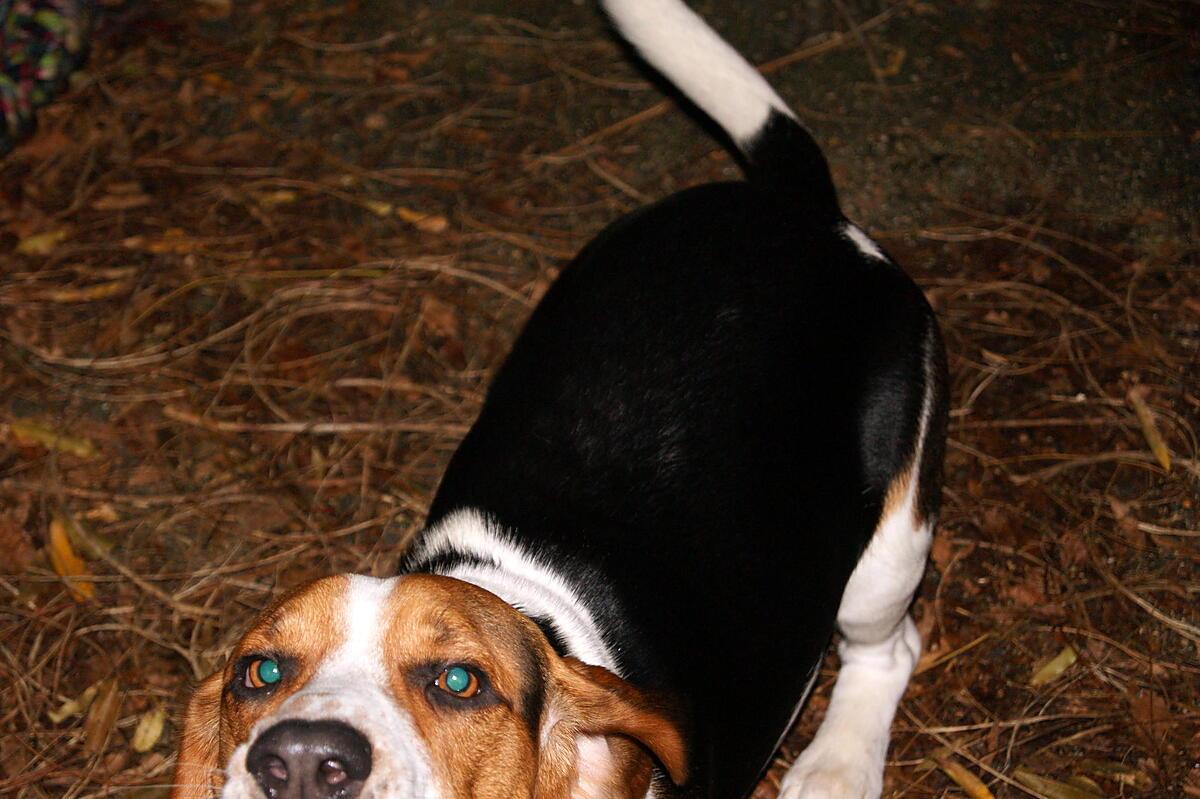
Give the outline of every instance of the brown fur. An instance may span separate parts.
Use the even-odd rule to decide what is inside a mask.
[[[536,625],[495,596],[472,585],[444,577],[414,574],[398,581],[384,613],[388,627],[382,634],[382,659],[389,669],[388,688],[398,704],[408,712],[448,796],[469,799],[510,799],[519,795],[543,799],[639,799],[646,794],[655,757],[677,783],[687,775],[684,742],[669,714],[653,700],[605,669],[558,657]],[[172,799],[203,799],[219,791],[219,771],[256,721],[269,714],[307,682],[325,656],[340,642],[336,632],[344,628],[341,603],[346,580],[337,577],[315,582],[274,604],[238,643],[225,669],[202,683],[188,706]],[[248,653],[279,650],[298,663],[298,672],[266,701],[245,703],[224,688],[233,677],[233,663]],[[464,708],[430,700],[428,683],[413,676],[436,663],[472,663],[485,673],[496,701]]]
[[[315,581],[286,594],[266,609],[235,647],[224,668],[205,679],[195,689],[187,706],[170,799],[203,799],[217,795],[223,781],[222,772],[232,752],[247,736],[250,728],[258,718],[271,712],[307,681],[325,654],[341,642],[335,632],[342,628],[340,599],[346,588],[346,578],[338,576]],[[238,700],[227,688],[233,678],[233,668],[240,658],[249,653],[282,650],[295,658],[301,669],[299,678],[284,685],[268,700],[252,707]]]
[[[187,705],[173,780],[172,799],[205,799],[216,794],[221,786],[219,767],[220,761],[221,696],[224,685],[223,672],[217,672],[202,681],[194,690]]]
[[[893,477],[888,486],[880,518],[886,518],[902,508],[907,498],[912,481],[916,478],[917,469],[911,464],[902,471]]]

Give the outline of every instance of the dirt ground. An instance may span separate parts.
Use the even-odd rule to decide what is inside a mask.
[[[371,2],[107,2],[88,68],[42,116],[39,134],[0,163],[0,571],[0,795],[20,797],[165,796],[185,688],[211,670],[251,616],[284,588],[336,570],[389,574],[525,316],[573,252],[610,219],[679,187],[739,174],[725,152],[631,67],[589,1],[391,0]],[[1193,2],[1089,0],[704,0],[694,5],[765,71],[826,147],[847,210],[917,276],[944,323],[954,387],[944,514],[916,612],[928,648],[898,714],[886,782],[888,796],[1200,797],[1200,272],[1200,8]],[[808,708],[755,795],[767,799],[820,720],[837,665],[832,654]]]

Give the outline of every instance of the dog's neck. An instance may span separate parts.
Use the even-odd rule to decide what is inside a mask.
[[[618,664],[594,616],[580,595],[578,588],[537,556],[518,545],[495,523],[476,509],[461,509],[447,516],[425,532],[407,561],[411,570],[438,574],[468,582],[496,595],[538,624],[559,654],[577,658],[585,663],[602,666],[621,677]]]

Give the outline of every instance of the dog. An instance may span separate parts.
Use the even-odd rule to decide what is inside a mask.
[[[842,215],[826,161],[814,140],[761,75],[678,0],[604,0],[612,24],[644,60],[719,125],[745,166],[746,180],[691,187],[617,220],[584,247],[542,299],[490,389],[478,419],[453,456],[420,534],[394,578],[335,575],[297,589],[263,611],[220,671],[200,683],[187,705],[172,797],[395,799],[661,799],[746,797],[806,701],[835,628],[841,630],[840,669],[821,728],[781,781],[783,799],[862,799],[879,796],[891,722],[922,645],[907,608],[922,576],[939,502],[947,411],[945,359],[937,322],[922,293],[880,246]]]

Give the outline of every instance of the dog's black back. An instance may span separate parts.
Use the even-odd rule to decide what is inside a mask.
[[[825,160],[814,140],[759,75],[685,6],[673,0],[604,0],[624,38],[728,133],[746,167],[747,181],[704,185],[678,193],[613,223],[584,249],[547,292],[493,383],[479,418],[449,465],[428,517],[431,529],[459,509],[476,509],[570,584],[602,630],[620,675],[641,688],[674,698],[689,730],[690,778],[677,795],[728,798],[747,794],[784,734],[822,661],[847,581],[900,483],[916,487],[914,515],[930,521],[936,513],[946,412],[943,354],[935,320],[920,290],[875,244],[843,218]],[[487,558],[442,547],[435,556],[413,556],[405,568],[449,572],[456,558]],[[554,619],[537,619],[554,641]]]
[[[491,387],[482,413],[450,464],[429,516],[430,526],[458,507],[482,508],[527,547],[554,552],[550,562],[574,564],[576,580],[593,594],[593,609],[631,645],[618,652],[624,676],[643,687],[685,697],[704,697],[684,709],[701,745],[693,754],[693,778],[706,796],[739,796],[770,756],[811,676],[795,664],[819,664],[846,580],[879,519],[888,485],[912,454],[923,391],[924,356],[937,332],[921,292],[891,262],[865,256],[833,226],[756,182],[705,185],[677,194],[615,223],[582,251],[545,296]]]

